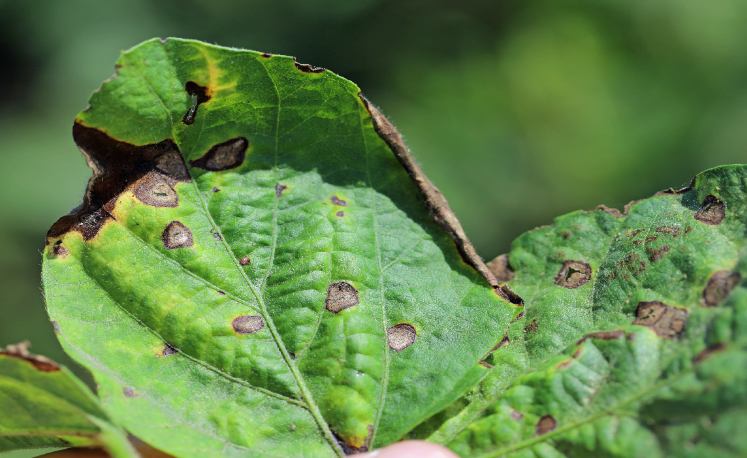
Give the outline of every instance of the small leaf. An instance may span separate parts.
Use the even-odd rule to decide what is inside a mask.
[[[143,441],[176,456],[333,456],[387,445],[454,401],[489,371],[479,361],[500,341],[508,324],[521,310],[494,293],[495,279],[474,251],[440,193],[421,172],[393,128],[352,83],[326,70],[296,63],[294,59],[173,39],[149,41],[122,54],[116,75],[91,96],[90,107],[77,117],[72,134],[94,171],[81,207],[58,221],[49,231],[44,256],[44,286],[50,315],[59,325],[58,335],[66,351],[94,373],[106,410]]]
[[[0,452],[14,449],[81,446],[105,446],[114,457],[137,457],[138,455],[129,444],[124,431],[112,424],[95,397],[82,382],[68,370],[41,356],[30,355],[27,350],[29,343],[21,343],[0,351],[0,439]]]

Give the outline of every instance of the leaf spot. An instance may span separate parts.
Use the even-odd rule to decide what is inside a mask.
[[[69,253],[69,251],[62,245],[62,241],[58,240],[55,244],[52,251],[53,251],[54,256],[61,258],[62,258],[66,257]]]
[[[166,357],[178,354],[178,350],[170,344],[166,343],[162,351],[161,356]]]
[[[346,282],[338,282],[328,286],[327,295],[325,302],[325,308],[329,311],[335,314],[343,310],[359,304],[359,298],[358,291],[353,286]]]
[[[243,266],[247,266],[251,264],[251,261],[248,255],[244,255],[239,261],[239,264]]]
[[[647,302],[639,302],[635,312],[636,317],[632,324],[645,326],[652,330],[662,338],[669,339],[676,337],[683,331],[688,310],[669,306],[659,301],[649,301]]]
[[[721,303],[729,294],[741,279],[741,275],[736,272],[731,272],[727,270],[719,270],[712,275],[702,293],[702,304],[707,307],[712,307]]]
[[[345,216],[344,211],[341,210],[341,211],[336,212],[336,216],[339,217],[343,217]]]
[[[184,124],[190,125],[194,122],[197,112],[197,110],[200,104],[208,102],[211,98],[208,88],[206,86],[202,86],[193,81],[188,81],[185,85],[185,89],[192,99],[192,105],[185,114],[182,119]]]
[[[556,276],[554,282],[558,285],[570,289],[574,289],[586,284],[590,280],[592,271],[589,264],[579,261],[568,260],[564,261],[560,270]]]
[[[330,197],[330,201],[333,205],[340,206],[346,206],[348,205],[346,201],[338,198],[336,195],[334,195]]]
[[[387,336],[389,348],[396,352],[399,352],[410,346],[415,342],[417,333],[415,328],[411,325],[406,323],[398,324],[387,329]]]
[[[536,318],[535,318],[525,327],[524,331],[525,333],[534,332],[538,331],[538,323]]]
[[[244,161],[249,142],[245,137],[238,137],[216,145],[215,145],[203,156],[195,160],[191,160],[190,164],[195,167],[210,171],[222,171],[235,168],[241,165]]]
[[[133,192],[136,197],[144,204],[156,207],[178,207],[178,197],[175,191],[161,174],[154,172],[149,172],[139,180]]]
[[[130,398],[134,398],[140,396],[130,387],[123,387],[123,393],[125,397]]]
[[[166,249],[173,249],[193,246],[193,236],[191,231],[179,221],[173,221],[167,225],[162,234],[162,241]]]
[[[725,206],[724,202],[714,196],[709,194],[703,201],[700,207],[697,211],[694,216],[695,219],[709,225],[719,225],[725,217]]]
[[[279,183],[278,182],[275,186],[275,189],[276,197],[281,197],[283,193],[287,188],[287,186]]]
[[[295,56],[294,59],[294,64],[297,69],[305,73],[320,73],[326,70],[324,69],[326,68],[317,67],[307,64],[303,64],[296,61]]]
[[[576,345],[580,345],[589,339],[606,340],[604,341],[615,340],[625,336],[625,332],[621,330],[612,330],[610,331],[601,331],[588,334],[581,339]]]
[[[535,428],[538,435],[543,435],[556,429],[557,423],[555,419],[550,415],[543,415],[539,420]]]
[[[232,321],[232,325],[236,333],[241,334],[250,334],[255,333],[259,331],[263,328],[265,324],[263,318],[260,316],[245,315],[243,316],[238,316]]]
[[[648,258],[652,263],[662,259],[670,250],[670,246],[666,245],[660,248],[654,249],[647,246],[646,251],[648,254]]]

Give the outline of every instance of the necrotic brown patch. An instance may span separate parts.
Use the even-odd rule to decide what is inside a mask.
[[[338,282],[328,286],[327,296],[325,302],[325,308],[329,311],[335,314],[343,310],[359,304],[359,300],[358,291],[353,286],[346,282]]]
[[[398,324],[387,329],[387,339],[389,348],[396,352],[401,351],[410,346],[415,342],[416,336],[416,330],[412,325],[405,323]]]
[[[739,282],[741,279],[741,275],[736,272],[731,272],[727,270],[721,270],[714,273],[709,280],[702,294],[702,304],[707,307],[712,307],[721,303]]]
[[[245,315],[237,317],[232,321],[232,325],[235,331],[239,334],[250,334],[255,333],[259,331],[263,328],[265,324],[263,318],[260,316]]]
[[[195,167],[210,171],[222,171],[232,169],[241,165],[244,161],[249,142],[245,137],[238,137],[213,146],[204,156],[195,160],[191,160],[190,164]]]
[[[564,261],[560,270],[554,280],[555,284],[570,289],[574,289],[586,284],[590,280],[592,271],[589,264],[579,261],[567,260]]]
[[[536,332],[538,329],[538,323],[536,318],[535,318],[525,327],[524,332],[527,333],[532,332]]]
[[[334,195],[330,197],[330,201],[333,205],[342,206],[347,206],[347,202],[344,200],[340,199],[335,195]]]
[[[338,211],[337,213],[336,211],[336,216],[339,217],[343,217],[345,216],[344,211]]]
[[[552,431],[557,427],[557,423],[555,419],[550,415],[545,415],[540,418],[535,428],[538,435],[542,435]]]
[[[211,99],[208,88],[206,86],[202,86],[193,81],[188,81],[185,85],[185,89],[192,99],[192,105],[185,114],[182,120],[184,124],[191,125],[195,119],[199,105],[207,102]]]
[[[709,225],[719,225],[725,217],[725,203],[713,195],[707,195],[703,201],[700,207],[697,211],[694,216],[695,219]]]
[[[243,266],[247,266],[251,264],[251,261],[248,255],[245,255],[247,256],[243,256],[239,261],[239,264]]]
[[[492,272],[499,284],[505,283],[513,279],[515,275],[513,269],[510,265],[508,255],[504,254],[497,257],[488,263],[487,264],[488,269]]]
[[[646,302],[639,302],[635,312],[636,317],[632,324],[645,326],[649,328],[662,338],[669,339],[676,337],[683,331],[687,314],[687,310],[669,306],[659,301],[648,301]]]
[[[182,157],[175,143],[170,138],[157,143],[139,146],[117,140],[100,130],[75,122],[73,129],[73,136],[77,145],[86,157],[87,163],[93,169],[93,174],[88,183],[83,203],[69,214],[59,219],[50,229],[47,234],[47,243],[69,231],[79,231],[87,241],[92,239],[107,220],[113,218],[109,212],[120,194],[129,189],[134,192],[143,177],[149,173],[160,174],[162,179],[172,187],[179,182],[188,182],[190,178]]]
[[[191,231],[179,221],[173,221],[167,225],[162,234],[162,242],[167,249],[173,249],[193,246],[193,236]]]
[[[156,207],[178,207],[178,197],[175,191],[164,176],[159,173],[153,171],[148,173],[137,182],[133,194],[144,204]]]

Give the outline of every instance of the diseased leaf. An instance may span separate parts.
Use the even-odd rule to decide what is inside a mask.
[[[160,449],[178,456],[335,456],[387,445],[456,400],[490,370],[481,360],[500,341],[507,326],[521,309],[495,293],[496,280],[474,251],[439,191],[424,177],[390,124],[362,97],[356,85],[325,70],[297,63],[294,59],[173,39],[149,41],[122,54],[114,77],[90,98],[90,107],[78,116],[72,133],[93,171],[82,206],[50,228],[44,255],[44,287],[49,310],[65,350],[94,373],[104,405],[133,434]]]
[[[537,229],[516,239],[508,259],[513,278],[506,284],[525,301],[525,313],[513,324],[502,344],[486,361],[497,367],[472,392],[431,420],[432,425],[419,433],[447,445],[464,457],[516,456],[616,456],[745,456],[747,443],[729,435],[747,407],[747,254],[745,248],[747,166],[724,166],[698,174],[691,186],[679,191],[669,190],[628,206],[624,215],[604,207],[592,212],[577,212],[557,218],[553,225]]]
[[[0,351],[0,432],[0,452],[19,449],[79,446],[103,446],[115,457],[135,457],[139,456],[129,444],[123,430],[113,424],[89,389],[67,369],[43,357],[31,355],[27,351],[29,343],[21,343]]]

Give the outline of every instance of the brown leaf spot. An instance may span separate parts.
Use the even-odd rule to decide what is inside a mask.
[[[62,245],[62,241],[58,240],[55,244],[52,251],[53,251],[54,256],[63,258],[67,256],[70,252]]]
[[[497,257],[488,263],[487,264],[488,269],[492,272],[499,284],[503,284],[513,279],[515,275],[514,271],[509,262],[509,258],[507,254],[504,254]]]
[[[645,326],[652,330],[662,338],[669,339],[676,337],[683,331],[688,310],[669,306],[659,301],[648,301],[646,302],[639,302],[635,312],[636,317],[632,324]]]
[[[721,200],[714,196],[709,194],[703,201],[700,207],[697,211],[694,216],[695,219],[709,225],[719,225],[725,217],[725,204]]]
[[[712,307],[721,303],[729,294],[741,279],[741,275],[736,272],[731,272],[727,270],[719,270],[714,273],[709,280],[702,294],[702,305],[708,307]]]
[[[522,418],[523,420],[524,415],[517,411],[513,409],[511,409],[510,416],[511,419],[515,421],[520,421]]]
[[[217,193],[221,191],[220,190],[218,187],[214,187],[212,190],[213,193]]]
[[[262,53],[261,56],[263,58],[269,58],[273,57],[273,54],[269,53]]]
[[[251,264],[251,261],[248,255],[244,255],[239,261],[239,264],[243,266],[247,266]]]
[[[135,184],[134,195],[144,204],[156,207],[178,207],[178,195],[162,174],[152,171],[146,174]]]
[[[632,238],[633,237],[642,232],[642,229],[635,229],[626,234],[627,236]]]
[[[336,212],[336,216],[339,217],[343,217],[345,216],[344,211],[341,210],[341,211]]]
[[[691,181],[689,185],[678,190],[673,189],[671,187],[665,190],[657,192],[654,196],[671,195],[680,195],[686,193],[690,191],[694,188],[695,182],[695,176]]]
[[[162,351],[161,356],[166,357],[178,354],[178,350],[170,344],[166,343]]]
[[[570,289],[577,288],[585,284],[590,280],[592,271],[589,264],[579,261],[567,260],[564,261],[560,270],[554,280],[555,284]]]
[[[654,236],[650,236],[645,239],[645,243],[648,244],[653,242],[658,239],[658,235],[652,235]]]
[[[123,387],[123,393],[125,397],[130,398],[134,398],[140,396],[130,387]]]
[[[525,317],[525,313],[526,312],[522,311],[509,323],[512,324],[520,320]]]
[[[535,427],[537,435],[543,435],[554,430],[557,426],[556,420],[550,415],[543,415],[539,420]]]
[[[222,143],[214,145],[205,155],[195,160],[191,160],[190,164],[195,167],[210,171],[222,171],[232,169],[241,165],[244,161],[249,142],[245,137],[238,137]]]
[[[179,221],[173,221],[167,225],[162,234],[162,241],[165,247],[170,250],[173,249],[193,246],[193,236],[191,231]]]
[[[55,333],[58,334],[60,333],[60,328],[59,324],[55,321],[51,321],[52,326]]]
[[[281,197],[283,193],[287,188],[287,186],[279,183],[278,182],[275,186],[275,189],[276,197]]]
[[[347,206],[347,202],[344,200],[340,199],[335,195],[334,195],[330,197],[330,200],[333,205],[340,206]]]
[[[645,261],[641,259],[637,253],[631,252],[626,258],[619,263],[620,267],[629,270],[635,276],[640,274],[647,269],[647,265]]]
[[[493,369],[494,367],[494,366],[490,364],[483,360],[480,360],[478,363],[482,366],[488,369]]]
[[[399,352],[410,346],[415,342],[416,336],[416,330],[412,325],[405,323],[398,324],[387,329],[387,333],[388,345],[390,349],[396,352]]]
[[[657,227],[655,230],[660,233],[672,236],[674,238],[676,238],[680,233],[680,227],[678,226],[660,226],[662,227]]]
[[[357,289],[347,282],[338,282],[328,286],[327,295],[325,302],[325,308],[329,311],[335,314],[343,310],[359,304],[359,297]]]
[[[504,285],[494,290],[496,294],[504,300],[512,304],[520,306],[524,306],[524,300],[519,295],[512,291],[508,285]]]
[[[621,330],[613,330],[609,331],[601,331],[588,334],[581,339],[576,345],[580,345],[584,342],[589,339],[606,340],[604,341],[612,340],[616,340],[623,336],[625,336],[625,332]]]
[[[648,254],[649,261],[653,263],[661,259],[670,251],[670,246],[666,245],[660,248],[654,249],[647,246],[646,251]]]
[[[222,241],[222,238],[220,234],[216,232],[213,232],[212,234],[213,238],[215,238],[218,242]]]
[[[709,357],[713,354],[722,351],[726,349],[726,345],[723,343],[718,343],[709,346],[700,352],[696,356],[692,361],[697,364],[697,363],[701,362]]]
[[[325,69],[320,67],[316,67],[308,64],[303,64],[296,61],[295,56],[294,59],[294,64],[297,69],[303,72],[308,73],[320,73],[324,71],[325,71]]]
[[[525,333],[534,332],[538,331],[538,323],[536,318],[535,318],[525,327],[524,331]]]
[[[265,324],[263,318],[260,316],[243,315],[245,316],[238,316],[232,321],[232,325],[235,331],[239,334],[250,334],[255,333],[259,331],[263,328]]]
[[[197,112],[197,110],[200,104],[208,102],[211,98],[208,88],[206,86],[202,86],[193,81],[188,81],[185,85],[185,89],[192,99],[192,105],[185,114],[182,120],[184,124],[190,125],[194,122]]]

